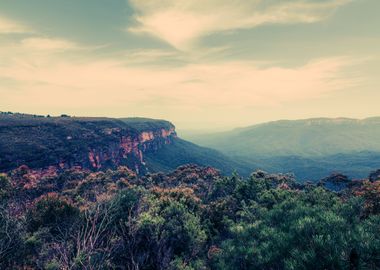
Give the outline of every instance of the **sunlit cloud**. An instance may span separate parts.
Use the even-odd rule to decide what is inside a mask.
[[[278,0],[274,1],[254,0],[238,0],[234,1],[224,0],[212,0],[208,1],[198,0],[168,0],[162,1],[148,0],[144,1],[136,0],[129,0],[136,13],[134,17],[136,24],[135,26],[128,27],[128,31],[139,34],[149,34],[159,38],[167,42],[178,49],[185,50],[189,49],[200,37],[220,31],[251,28],[266,24],[313,23],[327,18],[336,8],[349,2],[349,0],[326,0],[322,1],[302,0]]]
[[[172,60],[173,61],[179,61],[183,60],[183,56],[178,52],[172,50],[152,49],[135,49],[133,50],[128,50],[124,52],[125,60],[129,62],[127,63],[134,64],[160,64],[164,61]]]
[[[34,37],[32,38],[27,38],[22,40],[22,46],[23,46],[28,49],[35,50],[50,50],[61,51],[74,49],[78,49],[79,47],[78,45],[70,41],[64,40],[65,39],[48,38]]]
[[[149,112],[170,115],[176,116],[210,112],[221,115],[238,108],[242,109],[252,106],[277,106],[285,102],[311,100],[352,86],[358,83],[357,78],[344,76],[344,69],[353,63],[352,59],[343,57],[318,59],[297,67],[272,66],[263,68],[251,61],[226,61],[217,63],[205,61],[173,67],[167,66],[156,67],[135,65],[126,59],[90,60],[75,61],[49,50],[42,54],[33,52],[40,50],[40,46],[26,48],[24,41],[17,46],[13,46],[14,54],[9,54],[9,50],[0,51],[0,58],[4,60],[0,66],[0,75],[8,81],[17,82],[17,91],[12,91],[12,85],[6,83],[0,84],[0,92],[8,92],[0,101],[0,106],[7,109],[7,104],[16,104],[21,108],[30,108],[37,112],[42,108],[64,108],[78,111],[78,108],[86,108],[86,112],[96,112],[102,106],[109,108],[122,108],[119,113],[126,115],[144,115]],[[157,57],[167,54],[159,51],[135,51],[135,57]],[[51,46],[55,48],[66,46]]]
[[[180,65],[185,65],[190,63],[203,61],[208,60],[217,60],[221,59],[224,60],[224,55],[230,48],[227,46],[221,46],[217,47],[207,47],[197,50],[190,51],[186,52],[170,49],[138,49],[126,50],[124,53],[124,60],[129,64],[143,64],[148,66],[151,65],[157,66]]]
[[[171,120],[175,123],[191,123],[185,128],[212,125],[226,125],[230,127],[283,117],[327,116],[332,114],[347,116],[378,114],[378,107],[358,105],[360,99],[378,100],[376,73],[379,61],[375,46],[378,42],[377,36],[342,39],[338,43],[321,35],[305,42],[305,31],[327,29],[342,16],[332,16],[333,11],[349,1],[343,0],[306,1],[214,0],[206,1],[194,0],[182,1],[166,0],[159,2],[130,0],[134,12],[128,29],[140,35],[130,35],[120,32],[116,36],[108,35],[95,41],[51,29],[39,28],[37,23],[28,20],[0,19],[0,85],[0,110],[47,114],[69,113],[77,115],[121,117],[126,116],[143,116]],[[291,25],[286,27],[291,35],[276,35],[279,24],[304,24],[322,21],[327,20],[323,24],[299,27],[293,31]],[[165,46],[160,42],[147,43],[146,37],[140,38],[141,34],[154,36],[173,46]],[[259,31],[236,31],[270,24]],[[368,51],[362,50],[355,39],[367,44]],[[203,38],[208,35],[223,33],[212,38]],[[340,10],[353,9],[354,4]],[[260,38],[260,42],[255,43],[255,38]],[[276,36],[272,40],[272,30]],[[120,29],[121,23],[114,28]],[[229,42],[236,37],[236,42]]]
[[[0,16],[0,34],[22,33],[30,32],[31,30],[26,26],[22,24],[9,19],[4,17]]]

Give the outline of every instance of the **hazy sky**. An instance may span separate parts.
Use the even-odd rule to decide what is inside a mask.
[[[0,110],[55,115],[64,113],[80,116],[107,116],[112,117],[141,116],[171,120],[180,129],[215,129],[242,126],[272,120],[329,116],[363,117],[380,115],[380,0],[141,0],[0,0]]]

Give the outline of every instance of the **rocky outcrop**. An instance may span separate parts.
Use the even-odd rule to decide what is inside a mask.
[[[88,160],[84,160],[85,167],[95,170],[99,170],[121,166],[126,166],[133,170],[139,174],[145,174],[147,171],[144,157],[144,153],[157,151],[165,145],[172,143],[173,139],[176,138],[176,134],[174,126],[168,129],[162,128],[152,130],[148,130],[131,134],[123,134],[125,130],[118,130],[116,129],[106,133],[105,136],[114,136],[119,139],[110,143],[108,146],[90,148],[88,152]]]
[[[63,170],[77,167],[94,171],[110,169],[125,166],[139,174],[145,174],[147,170],[144,157],[145,153],[157,151],[165,145],[171,144],[176,137],[175,126],[166,121],[138,118],[120,120],[104,118],[75,118],[67,117],[47,118],[24,116],[1,116],[0,121],[0,171],[6,172],[14,169],[22,165],[26,165],[33,169],[51,169]]]

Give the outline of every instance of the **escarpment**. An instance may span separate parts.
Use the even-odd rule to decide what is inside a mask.
[[[132,129],[115,129],[105,135],[115,139],[105,145],[99,144],[89,148],[88,157],[89,164],[85,166],[91,169],[99,170],[121,166],[126,166],[139,174],[145,174],[147,171],[144,154],[148,152],[155,152],[162,148],[164,145],[171,144],[176,136],[175,128],[173,127],[157,127],[153,129],[147,129],[143,131],[139,131]]]
[[[139,174],[145,174],[147,170],[144,157],[145,153],[157,151],[165,145],[171,144],[176,137],[175,126],[168,121],[138,118],[115,119],[107,118],[46,117],[39,117],[24,115],[0,116],[0,171],[6,172],[23,165],[36,169],[54,168],[61,170],[77,167],[94,171],[110,169],[125,166]]]

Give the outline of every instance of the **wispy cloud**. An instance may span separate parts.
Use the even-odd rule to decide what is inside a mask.
[[[177,52],[172,50],[150,49],[136,49],[132,50],[127,50],[124,55],[126,60],[128,63],[133,64],[161,64],[165,61],[181,61],[182,59],[181,55]]]
[[[189,121],[236,125],[236,121],[252,122],[253,117],[265,117],[254,115],[261,110],[276,111],[280,115],[291,107],[304,106],[336,98],[343,103],[345,99],[338,99],[352,89],[361,89],[364,72],[356,67],[364,63],[359,55],[348,57],[334,57],[335,52],[292,62],[282,62],[272,57],[255,59],[254,54],[241,57],[233,44],[208,43],[204,40],[196,46],[201,38],[212,33],[259,26],[265,24],[309,23],[322,20],[329,16],[334,9],[346,3],[346,0],[301,1],[219,0],[202,1],[198,0],[165,0],[160,2],[148,0],[144,1],[131,0],[136,12],[134,17],[136,24],[128,30],[140,33],[148,33],[164,40],[176,48],[138,46],[113,49],[112,43],[99,54],[94,51],[102,47],[69,39],[64,36],[47,34],[36,30],[28,32],[28,27],[12,20],[0,20],[0,33],[27,33],[23,35],[2,35],[0,42],[0,108],[4,110],[56,114],[64,112],[79,115],[131,116],[135,115],[169,119],[175,122]]]
[[[295,68],[276,66],[262,68],[250,61],[227,61],[215,63],[204,61],[175,67],[133,66],[127,59],[89,60],[74,61],[54,52],[37,53],[21,44],[13,47],[14,55],[8,50],[0,50],[0,58],[2,62],[0,69],[1,76],[9,81],[17,82],[18,91],[11,91],[7,83],[0,84],[0,92],[8,92],[0,100],[0,107],[10,110],[28,109],[38,113],[44,108],[52,113],[62,107],[67,111],[73,110],[78,114],[95,114],[103,107],[117,109],[121,115],[145,115],[149,112],[158,117],[170,118],[174,120],[189,116],[201,118],[206,114],[213,115],[215,119],[235,110],[241,110],[243,114],[244,108],[251,106],[274,106],[287,102],[314,99],[357,84],[356,78],[344,76],[344,69],[353,63],[350,58],[330,58],[315,60]],[[157,57],[166,56],[166,53],[158,51],[135,51],[136,57]]]
[[[211,47],[186,51],[167,49],[144,49],[138,48],[121,52],[118,56],[96,57],[90,52],[94,49],[64,38],[46,36],[37,32],[15,38],[3,39],[0,45],[0,106],[3,110],[56,113],[63,112],[79,114],[104,114],[109,115],[116,112],[119,116],[132,115],[152,116],[180,121],[191,118],[204,120],[206,114],[209,121],[230,117],[230,112],[235,112],[234,116],[243,118],[249,107],[278,107],[287,102],[312,100],[358,84],[357,78],[345,75],[345,68],[355,63],[351,58],[333,57],[314,60],[297,67],[285,67],[273,62],[262,63],[245,60],[228,60],[218,57],[228,51],[228,47]],[[205,31],[197,28],[192,32],[186,32],[182,38],[175,40],[169,37],[168,41],[179,47],[188,46],[194,40],[210,32],[255,25],[246,14],[246,23],[236,23],[227,21],[226,27],[215,26],[224,12],[225,7],[220,9],[212,23],[207,26]],[[244,3],[237,0],[238,11],[243,10]],[[332,2],[325,0],[324,5],[331,7]],[[206,14],[207,6],[206,11],[202,10],[195,14]],[[166,61],[177,63],[165,65]],[[326,6],[316,5],[324,10]],[[171,28],[162,31],[175,31]],[[12,28],[20,31],[24,28]],[[237,11],[232,16],[237,18]]]
[[[349,0],[326,0],[322,1],[312,0],[276,0],[272,1],[258,0],[211,0],[207,1],[201,0],[167,0],[163,1],[149,0],[142,1],[138,0],[129,0],[136,13],[134,17],[136,25],[128,28],[130,32],[142,34],[149,34],[159,38],[167,42],[178,49],[184,50],[189,49],[194,42],[201,37],[211,33],[228,30],[252,28],[260,25],[267,24],[313,23],[322,20],[329,16],[336,8],[349,2]]]
[[[0,16],[0,34],[22,33],[31,32],[31,29],[30,29],[26,26],[22,24],[4,17]]]
[[[46,50],[51,51],[49,50],[58,51],[62,51],[76,49],[80,49],[79,45],[78,45],[73,42],[66,40],[62,39],[52,38],[32,37],[34,38],[27,38],[22,40],[21,43],[23,47],[33,50]]]

